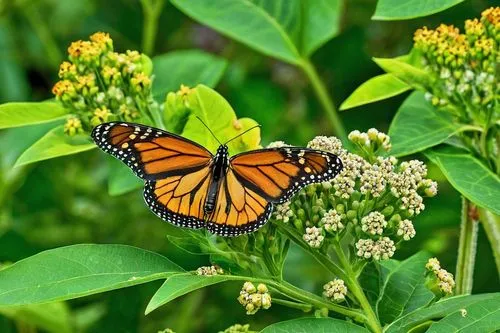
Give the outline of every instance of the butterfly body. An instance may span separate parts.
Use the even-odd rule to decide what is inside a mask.
[[[204,206],[204,210],[207,215],[211,214],[214,210],[219,190],[222,180],[225,178],[229,164],[229,158],[228,149],[227,145],[220,145],[214,158],[214,165],[212,173],[212,177],[208,192],[206,201]]]
[[[342,163],[336,155],[326,152],[306,148],[292,147],[261,149],[238,154],[230,157],[227,146],[222,144],[214,155],[201,145],[179,136],[159,129],[132,123],[105,123],[94,128],[92,138],[101,149],[117,158],[129,166],[136,175],[145,181],[144,196],[146,204],[160,218],[181,227],[186,227],[194,229],[205,228],[211,232],[223,236],[234,236],[255,231],[267,222],[272,212],[273,204],[285,202],[307,184],[329,181],[341,171]]]

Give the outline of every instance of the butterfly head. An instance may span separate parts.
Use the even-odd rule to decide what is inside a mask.
[[[216,156],[227,156],[228,154],[228,146],[224,144],[223,144],[219,146],[216,153]]]

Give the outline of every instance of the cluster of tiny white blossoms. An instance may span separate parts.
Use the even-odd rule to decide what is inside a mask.
[[[224,274],[224,273],[223,269],[218,266],[213,265],[211,266],[202,266],[197,269],[196,272],[197,275],[212,276],[216,275],[220,275]]]
[[[89,131],[95,126],[105,122],[114,120],[133,121],[145,115],[145,109],[150,111],[158,106],[151,95],[152,77],[151,79],[152,63],[148,57],[136,51],[129,50],[124,53],[113,52],[113,42],[108,33],[99,32],[90,36],[90,41],[75,41],[68,47],[69,61],[65,61],[60,65],[59,74],[60,81],[55,84],[52,91],[58,100],[74,115],[68,119],[64,129],[69,136]]]
[[[372,128],[366,132],[354,131],[349,134],[349,139],[354,143],[355,149],[351,153],[343,147],[340,140],[334,137],[318,136],[308,143],[308,147],[330,152],[339,156],[343,164],[343,170],[331,181],[307,186],[288,203],[277,206],[273,216],[277,223],[285,222],[292,225],[302,233],[303,240],[313,248],[328,247],[332,241],[338,241],[347,233],[353,235],[355,240],[355,254],[362,259],[385,260],[393,256],[399,243],[412,239],[416,235],[412,219],[425,209],[424,198],[437,195],[437,183],[427,178],[427,168],[423,162],[415,160],[399,162],[394,156],[386,156],[391,147],[391,141],[389,136]],[[278,146],[285,145],[281,141]]]
[[[268,291],[268,288],[263,284],[259,284],[256,288],[253,283],[249,282],[245,282],[240,292],[238,299],[239,303],[246,309],[246,313],[250,315],[256,313],[260,308],[266,309],[270,308],[271,304],[271,297]]]
[[[426,264],[426,268],[431,275],[432,275],[429,280],[426,284],[433,292],[437,288],[433,288],[437,281],[437,285],[439,292],[445,295],[451,295],[455,286],[454,276],[446,270],[440,267],[440,263],[437,258],[430,258]]]
[[[334,302],[338,302],[339,303],[344,301],[348,291],[347,287],[345,285],[343,280],[339,279],[334,279],[323,286],[324,291],[323,294],[326,298]]]

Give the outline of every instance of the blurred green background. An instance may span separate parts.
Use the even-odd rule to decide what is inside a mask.
[[[208,263],[207,257],[190,255],[167,243],[166,235],[172,227],[156,218],[145,206],[140,191],[116,197],[108,196],[106,178],[113,171],[107,164],[102,152],[96,150],[13,169],[12,165],[21,152],[45,133],[44,125],[0,131],[0,263],[8,264],[47,249],[77,243],[119,243],[133,245],[163,254],[189,270]],[[114,41],[116,51],[122,52],[128,49],[141,50],[143,17],[139,0],[79,1],[43,0],[0,0],[0,102],[19,101],[38,101],[51,98],[51,87],[56,82],[59,63],[66,58],[66,49],[71,41],[82,39],[97,31],[109,32]],[[249,116],[262,124],[263,145],[275,140],[282,140],[295,145],[304,145],[316,135],[329,135],[326,117],[303,74],[296,68],[262,55],[191,20],[167,2],[161,15],[153,56],[183,49],[200,49],[227,59],[229,64],[221,81],[216,88],[231,104],[239,117]],[[148,300],[160,285],[160,281],[136,287],[120,290],[68,302],[71,319],[79,332],[155,332],[169,327],[178,332],[216,332],[236,323],[249,323],[256,331],[275,321],[301,316],[301,312],[274,305],[269,311],[260,311],[256,316],[247,316],[236,300],[240,287],[239,283],[219,285],[195,292],[172,302],[147,316],[143,314]],[[464,19],[476,17],[494,1],[467,1],[446,11],[429,17],[399,22],[379,22],[370,20],[376,5],[375,0],[347,0],[344,5],[341,33],[316,52],[312,58],[337,106],[361,83],[383,72],[371,61],[371,57],[392,57],[408,53],[411,47],[413,31],[422,26],[434,27],[442,22],[462,27]],[[454,272],[459,230],[460,196],[449,185],[436,167],[429,165],[430,176],[439,182],[439,196],[427,201],[427,209],[415,221],[417,236],[395,255],[403,259],[423,248],[438,256],[444,268]],[[340,113],[347,131],[374,127],[386,132],[393,116],[406,95]],[[292,248],[287,263],[286,274],[291,282],[317,292],[330,277],[299,249]],[[474,293],[494,291],[499,287],[489,244],[484,234],[480,232],[475,276]],[[0,332],[26,331],[24,325],[0,315]]]

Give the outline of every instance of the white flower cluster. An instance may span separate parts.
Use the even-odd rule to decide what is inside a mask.
[[[323,236],[322,228],[319,228],[314,226],[312,227],[308,227],[306,228],[306,232],[303,236],[304,242],[305,240],[307,244],[313,248],[317,248],[321,247],[321,245],[324,239],[324,234]]]
[[[289,218],[293,216],[293,212],[290,207],[290,203],[289,201],[281,204],[277,204],[274,209],[273,213],[273,217],[277,220],[281,220],[285,223],[289,222]]]
[[[332,209],[327,212],[324,215],[321,219],[319,224],[328,232],[333,232],[340,231],[345,228],[341,221],[341,215],[337,213],[336,209]]]
[[[446,270],[441,267],[439,261],[435,258],[430,258],[426,265],[426,269],[432,272],[438,280],[438,285],[441,292],[448,295],[452,294],[455,286],[454,276]]]
[[[336,302],[341,302],[345,300],[345,296],[347,295],[348,290],[344,283],[344,281],[340,279],[335,279],[331,281],[330,281],[326,284],[323,287],[324,290],[323,295],[330,300]]]
[[[414,237],[416,234],[413,224],[410,220],[405,219],[399,222],[398,230],[397,231],[397,235],[402,237],[405,241],[407,241]]]
[[[196,274],[198,275],[211,276],[224,274],[224,273],[223,269],[218,266],[213,265],[211,266],[204,266],[200,267],[196,270]]]
[[[375,211],[370,213],[366,216],[361,219],[361,227],[364,232],[373,235],[382,235],[384,229],[387,225],[387,221],[385,219],[384,215],[377,211]]]
[[[387,151],[391,149],[390,137],[384,133],[380,132],[374,128],[370,128],[366,133],[356,130],[349,133],[348,137],[350,141],[363,147],[367,149],[373,148],[373,151],[376,152],[380,149]]]
[[[387,260],[393,256],[396,249],[393,241],[388,237],[383,237],[375,241],[371,239],[361,239],[356,243],[356,247],[357,251],[356,254],[360,257],[367,259],[373,258],[375,260]]]
[[[342,142],[336,137],[317,136],[308,143],[307,147],[313,149],[326,151],[340,156],[341,155],[345,154],[345,150],[342,146]]]
[[[242,304],[245,309],[247,314],[254,314],[261,308],[266,309],[270,308],[271,304],[271,297],[265,284],[258,284],[257,289],[252,282],[245,282],[238,298],[239,303]]]

